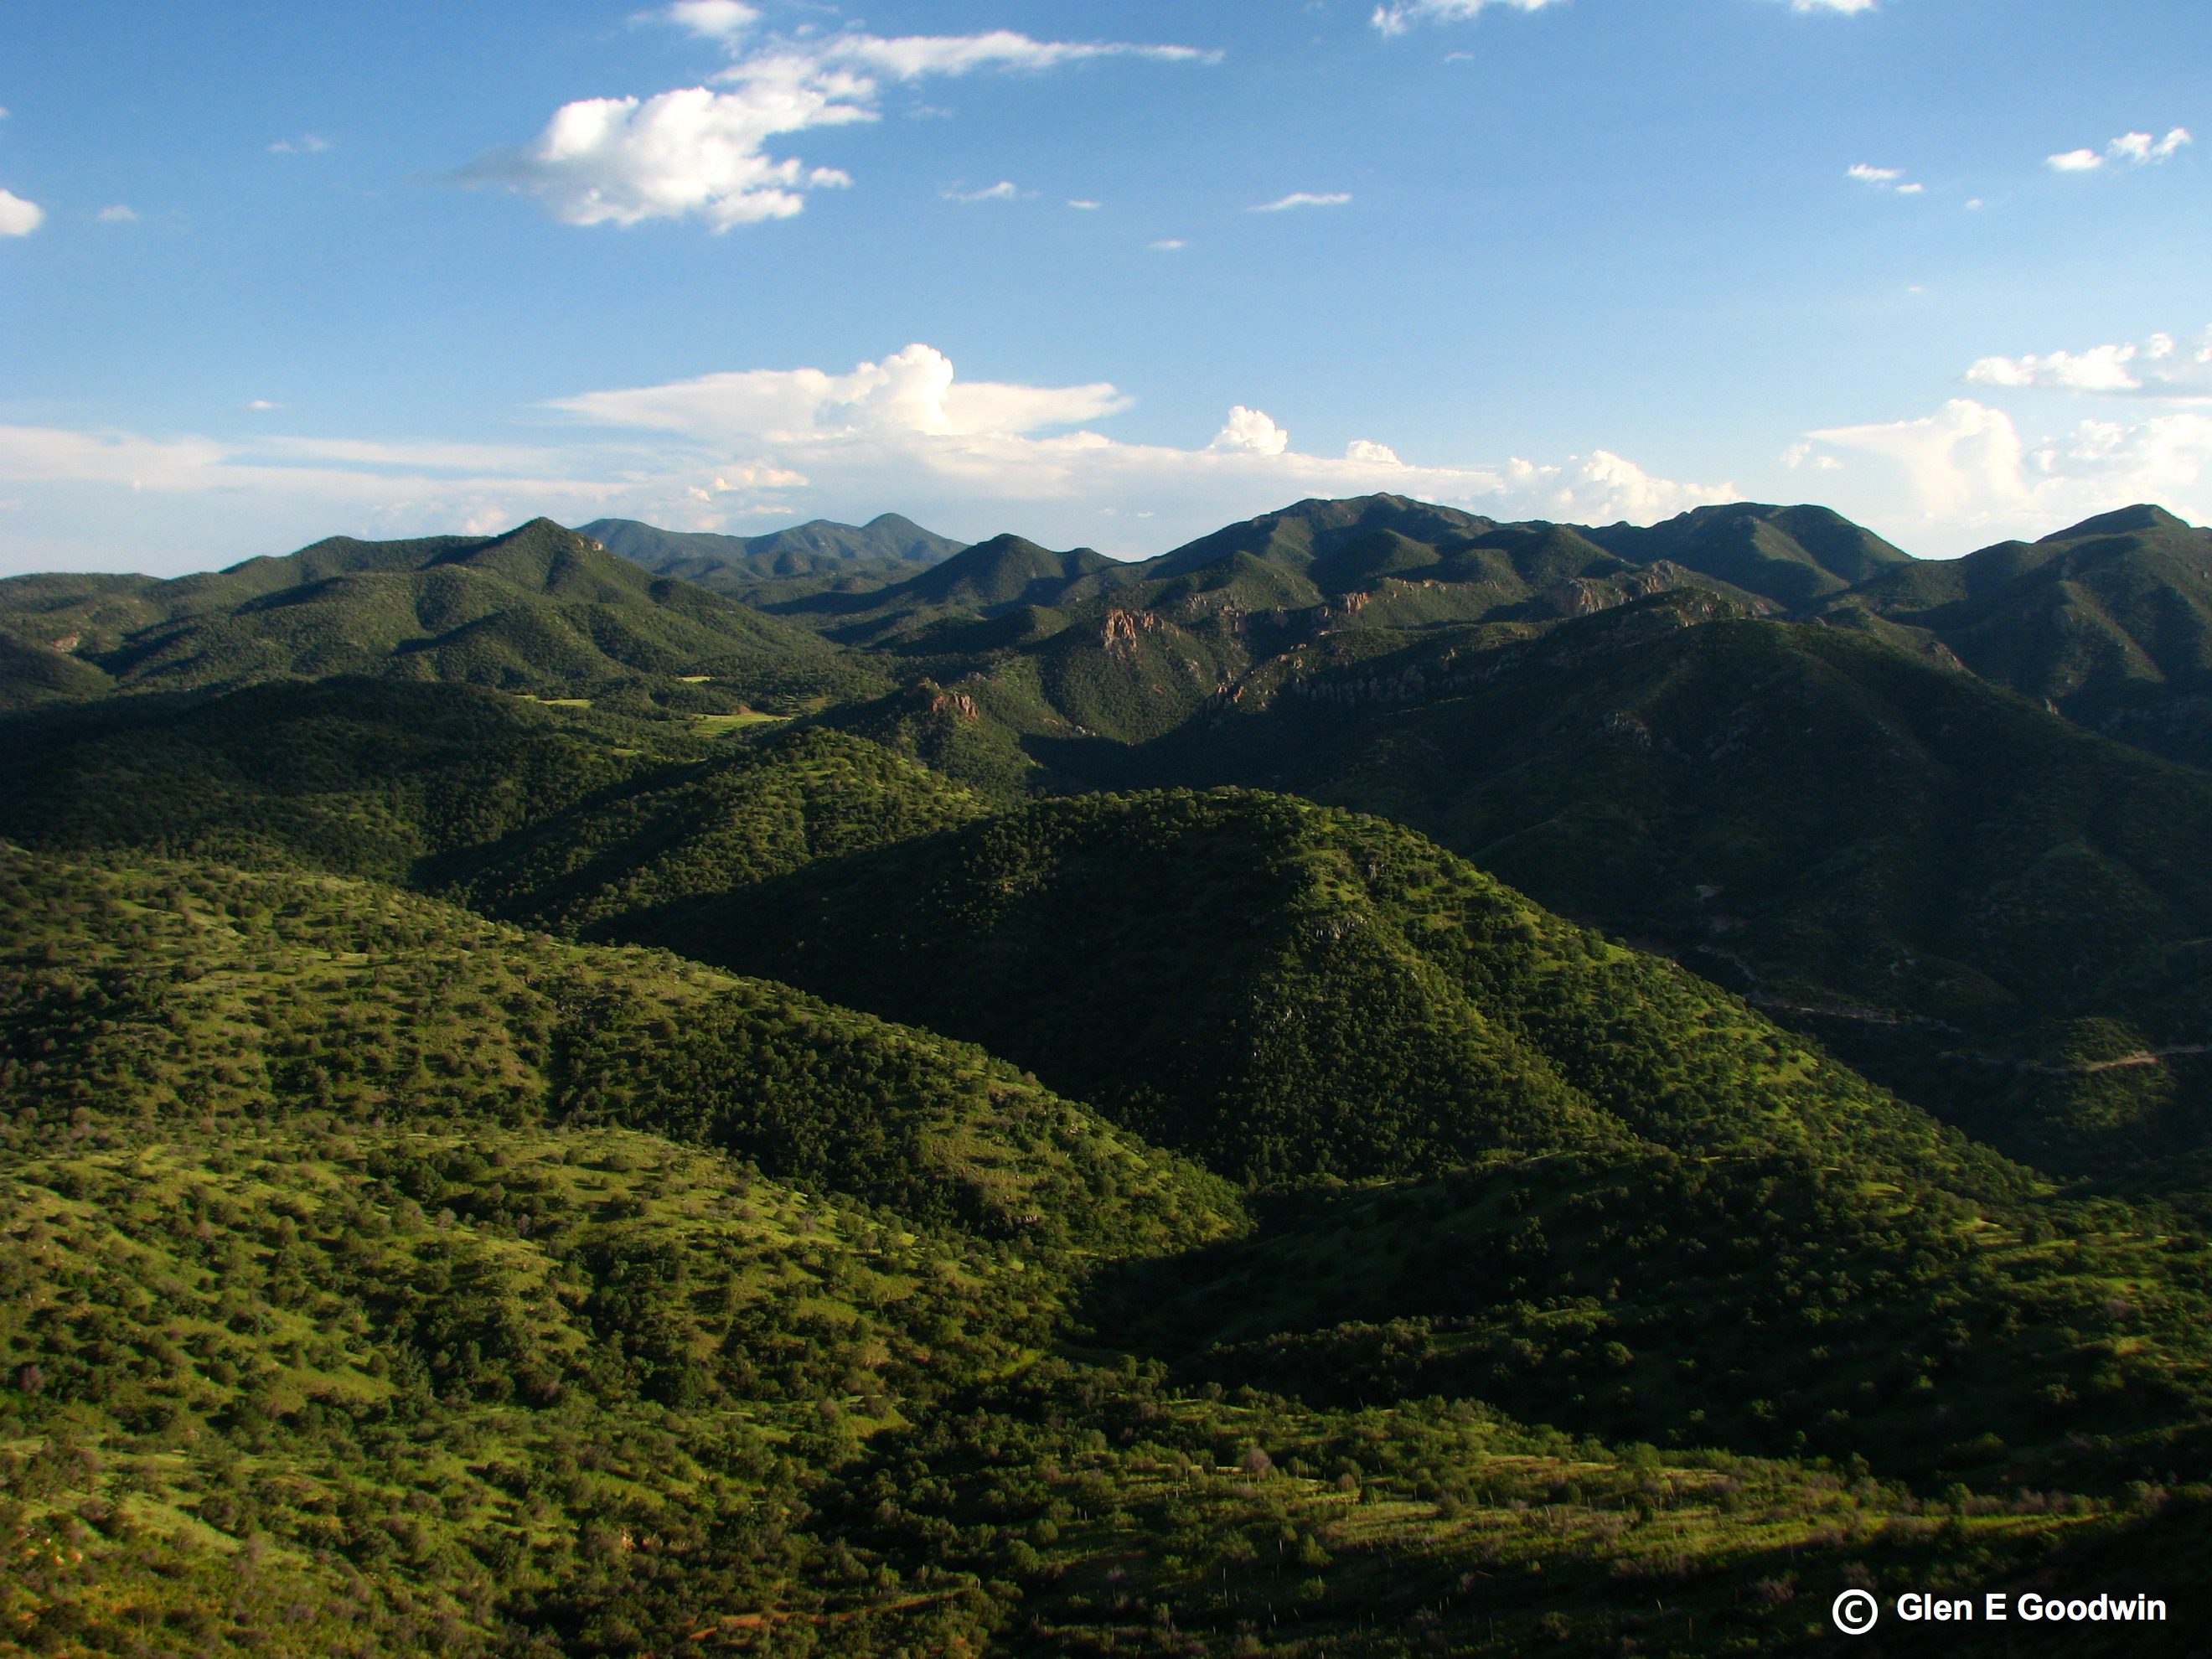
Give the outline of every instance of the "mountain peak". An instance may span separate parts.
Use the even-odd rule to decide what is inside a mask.
[[[2059,543],[2099,536],[2190,530],[2195,527],[2165,508],[2148,503],[2140,503],[2094,516],[2070,527],[2039,539],[2043,543]]]

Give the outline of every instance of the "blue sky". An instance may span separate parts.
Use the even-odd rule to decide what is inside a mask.
[[[1826,501],[1922,554],[1947,555],[2146,497],[2212,519],[2212,7],[2141,0],[1220,0],[1206,7],[1068,0],[512,4],[33,3],[0,18],[0,568],[199,568],[340,532],[377,537],[612,514],[737,532],[896,510],[966,538],[1001,531],[1139,556],[1300,496],[1394,489],[1506,517],[1647,520],[1718,498]]]

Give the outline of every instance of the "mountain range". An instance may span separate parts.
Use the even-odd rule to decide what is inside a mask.
[[[2140,1589],[2185,1607],[2212,1575],[2212,784],[2198,707],[2212,538],[2148,507],[1939,564],[1814,507],[1709,507],[1651,527],[1522,524],[1379,495],[1295,504],[1139,562],[1000,536],[964,547],[893,516],[740,538],[537,520],[501,537],[330,542],[200,577],[27,576],[0,582],[0,1642],[82,1652],[1273,1654],[1826,1652],[1837,1590]],[[2148,1651],[2142,1632],[2075,1627],[2084,1651]],[[1957,1626],[1962,1652],[2009,1652],[2008,1631]]]

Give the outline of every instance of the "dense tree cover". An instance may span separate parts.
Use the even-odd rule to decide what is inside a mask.
[[[186,582],[37,578],[0,586],[1,730],[0,1117],[0,1651],[134,1653],[1401,1655],[1816,1650],[1834,1590],[2135,1588],[2186,1599],[2212,1578],[2212,1515],[2199,784],[1889,645],[1880,617],[1856,636],[1749,618],[1887,576],[1894,550],[1813,509],[1731,508],[1646,532],[1509,526],[1389,499],[1297,507],[1134,570],[1002,540],[886,605],[873,575],[777,600],[884,647],[860,655],[731,623],[723,603],[551,528],[409,544],[337,542]],[[1160,793],[1018,803],[1037,789],[1228,777],[1380,808],[1509,872],[1529,898],[1408,830],[1273,794]],[[1826,1034],[1951,1116],[1947,1128],[1709,981]],[[1545,910],[1539,898],[1682,951],[1708,980]],[[695,668],[699,629],[763,649]],[[738,706],[772,696],[788,732]]]
[[[977,796],[872,743],[823,729],[805,729],[661,770],[630,790],[605,790],[498,841],[471,848],[425,872],[427,878],[488,913],[570,931],[607,931],[628,914],[706,893],[728,891],[817,860],[905,840],[979,817],[987,808]]]
[[[307,684],[271,684],[210,698],[132,697],[42,711],[12,720],[0,745],[0,833],[27,844],[66,848],[128,846],[161,853],[210,854],[237,863],[276,861],[403,882],[425,857],[486,842],[592,797],[638,787],[675,763],[711,751],[668,722],[643,722],[465,687],[410,685],[340,678]]]
[[[2192,765],[2212,763],[2212,537],[2155,507],[2140,506],[2101,515],[2032,544],[2008,541],[1953,561],[1912,561],[1828,599],[1820,612],[1831,623],[1866,629],[1906,650],[1961,661],[1976,673],[2053,708],[2083,726]]]
[[[648,707],[651,695],[708,684],[733,708],[740,700],[854,695],[870,690],[875,676],[808,634],[688,582],[653,575],[577,533],[539,519],[501,536],[376,544],[337,537],[283,558],[256,559],[218,574],[176,579],[38,576],[0,581],[0,635],[9,640],[8,704],[94,688],[31,671],[42,649],[96,673],[103,689],[189,690],[283,678],[354,674],[471,684],[560,696],[599,693]]]

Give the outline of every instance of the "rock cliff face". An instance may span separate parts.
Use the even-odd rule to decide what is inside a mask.
[[[1116,608],[1109,611],[1103,619],[1101,642],[1107,650],[1133,650],[1140,635],[1156,631],[1164,625],[1163,618],[1150,611],[1131,611]]]

